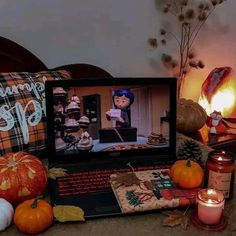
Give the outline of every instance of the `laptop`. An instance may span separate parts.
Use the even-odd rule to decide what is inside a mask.
[[[109,176],[119,173],[124,173],[132,171],[142,171],[169,166],[176,160],[176,78],[125,78],[89,79],[82,79],[47,81],[45,86],[47,119],[48,151],[49,168],[55,167],[64,169],[68,172],[66,176],[49,181],[50,196],[52,205],[73,205],[81,207],[85,213],[85,218],[123,214],[109,181]],[[92,180],[92,184],[87,182]]]

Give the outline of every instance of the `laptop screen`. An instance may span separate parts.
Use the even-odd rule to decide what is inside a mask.
[[[91,158],[101,158],[124,157],[132,155],[140,156],[164,154],[167,159],[175,157],[175,130],[176,108],[176,80],[173,78],[110,78],[108,79],[82,79],[50,81],[46,81],[46,92],[47,124],[50,158],[56,161],[65,160],[69,158],[73,158],[77,160],[83,160]]]

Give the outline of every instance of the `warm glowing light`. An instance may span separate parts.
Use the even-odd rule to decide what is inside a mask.
[[[212,98],[211,105],[213,108],[213,109],[217,111],[221,111],[224,117],[224,113],[227,113],[228,110],[231,110],[231,108],[235,103],[235,95],[233,93],[232,89],[225,89],[224,91],[220,91],[213,96]]]
[[[207,189],[207,194],[216,194],[216,191],[212,189]]]
[[[217,90],[211,97],[210,102],[208,102],[207,98],[203,95],[201,95],[199,99],[199,103],[206,111],[209,116],[213,111],[217,111],[221,113],[223,117],[232,117],[232,113],[235,112],[236,108],[236,88],[235,79],[233,76],[231,79],[224,84],[219,88]]]

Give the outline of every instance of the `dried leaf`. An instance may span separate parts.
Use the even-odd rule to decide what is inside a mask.
[[[53,212],[54,216],[59,222],[76,221],[85,221],[84,216],[84,211],[79,207],[74,206],[70,205],[58,205],[54,207],[53,208]]]
[[[50,169],[47,171],[47,174],[48,178],[54,179],[55,180],[56,178],[65,176],[67,175],[66,171],[68,170],[61,168],[56,168],[54,167]]]
[[[180,211],[176,210],[172,211],[167,211],[163,213],[168,216],[163,220],[163,226],[168,226],[173,227],[179,225],[180,225],[182,229],[186,230],[188,225],[189,220],[188,216]]]
[[[143,185],[144,183],[144,185],[147,189],[148,190],[153,190],[153,187],[150,181],[144,181]]]
[[[113,176],[112,175],[111,180],[113,183],[115,188],[117,188],[123,185],[125,186],[129,186],[134,185],[134,184],[139,186],[141,181],[138,178],[135,174],[136,173],[130,172],[126,173],[118,173],[117,176]]]

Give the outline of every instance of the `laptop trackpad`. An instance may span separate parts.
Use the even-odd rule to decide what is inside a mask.
[[[99,206],[94,209],[99,213],[102,212],[107,212],[107,211],[111,212],[115,211],[116,213],[118,209],[119,211],[119,207],[116,205],[113,205],[109,206]]]
[[[105,193],[99,193],[93,194],[87,198],[91,198],[90,206],[93,206],[91,207],[87,207],[87,209],[85,209],[85,217],[94,217],[104,215],[121,214],[121,211],[116,199],[113,193],[111,192],[107,192]]]

